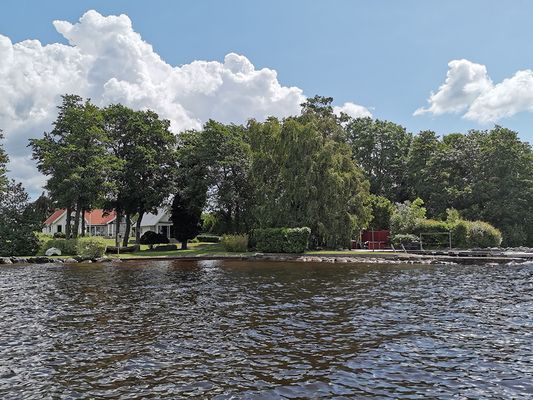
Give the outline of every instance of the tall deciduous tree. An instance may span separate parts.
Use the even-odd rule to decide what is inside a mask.
[[[1,142],[0,143],[0,193],[1,193],[6,190],[6,188],[8,181],[6,174],[7,173],[7,169],[8,157],[3,147],[3,143]],[[3,141],[4,137],[1,129],[0,132],[0,141],[2,141]]]
[[[67,221],[66,232],[67,236],[77,237],[80,221],[83,217],[83,211],[91,208],[102,200],[112,183],[108,178],[108,170],[112,165],[112,159],[107,152],[106,147],[107,138],[102,126],[103,122],[101,112],[96,106],[76,95],[65,95],[59,109],[58,117],[54,123],[52,131],[45,133],[43,138],[29,140],[33,150],[33,156],[40,171],[49,177],[46,186],[51,196],[59,206],[67,209]],[[74,226],[71,233],[70,220],[72,210],[75,210]]]
[[[143,215],[148,212],[155,212],[169,197],[172,191],[176,166],[176,137],[169,131],[170,122],[159,118],[157,114],[152,111],[134,111],[121,105],[111,105],[104,110],[105,130],[109,138],[110,150],[114,157],[118,160],[117,167],[112,173],[116,188],[116,194],[111,200],[110,205],[117,210],[117,222],[123,212],[126,217],[126,222],[128,226],[133,215],[137,215],[136,232],[136,243],[140,242],[140,228]],[[129,232],[125,232],[124,245],[128,243]]]
[[[407,161],[411,140],[411,136],[404,127],[388,121],[374,120],[370,118],[356,118],[346,123],[347,139],[351,146],[354,158],[361,167],[370,181],[371,193],[386,197],[393,201],[404,201],[410,196],[407,184]]]
[[[306,226],[311,228],[313,246],[346,247],[353,236],[356,228],[366,226],[370,218],[368,184],[362,173],[353,160],[350,148],[337,137],[335,129],[327,132],[320,127],[334,126],[335,118],[327,105],[319,108],[317,113],[310,107],[301,117],[284,119],[283,122],[271,117],[266,123],[251,122],[248,129],[253,158],[251,176],[254,188],[254,214],[257,218],[256,223],[259,227]]]

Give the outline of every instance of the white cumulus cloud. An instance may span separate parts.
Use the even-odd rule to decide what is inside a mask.
[[[136,109],[152,109],[171,122],[171,129],[176,133],[185,129],[198,128],[210,118],[223,122],[241,123],[250,118],[261,120],[271,115],[281,117],[298,114],[305,97],[301,88],[280,85],[276,71],[268,68],[257,69],[245,56],[232,53],[226,55],[223,61],[193,61],[180,67],[167,64],[134,29],[128,15],[104,16],[92,10],[85,13],[77,22],[53,21],[55,29],[68,40],[68,45],[56,43],[45,45],[36,40],[26,40],[14,44],[8,37],[0,35],[0,126],[6,137],[6,147],[11,158],[9,167],[11,176],[23,182],[33,194],[39,192],[44,179],[37,172],[29,157],[28,138],[41,136],[43,132],[50,129],[62,94],[73,93],[90,98],[96,104],[102,106],[119,102]]]
[[[344,113],[354,118],[372,117],[372,114],[366,107],[349,102],[345,102],[342,106],[334,106],[333,109],[335,114],[338,115]]]
[[[413,115],[421,115],[427,113],[438,115],[446,113],[462,113],[464,118],[481,123],[495,122],[502,118],[510,117],[520,112],[533,111],[533,71],[529,70],[518,71],[512,76],[495,85],[488,74],[486,66],[463,59],[450,61],[446,79],[436,92],[432,92],[428,100],[429,106],[425,108],[418,108]]]

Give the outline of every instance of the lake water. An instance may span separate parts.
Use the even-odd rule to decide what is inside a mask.
[[[87,398],[197,398],[230,399],[325,398],[352,399],[390,398],[517,399],[533,397],[533,264],[517,266],[395,266],[258,262],[161,261],[117,264],[7,266],[0,269],[0,399]]]

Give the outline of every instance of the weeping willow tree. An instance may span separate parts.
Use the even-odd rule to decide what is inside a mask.
[[[369,184],[359,167],[354,163],[350,147],[343,139],[343,129],[338,118],[334,115],[328,98],[313,98],[303,105],[303,112],[301,116],[279,120],[273,117],[262,123],[251,121],[248,126],[248,137],[252,150],[252,160],[250,178],[254,192],[254,206],[252,214],[255,218],[255,225],[262,227],[288,227],[308,226],[311,230],[312,245],[332,248],[347,247],[357,230],[367,225],[371,216],[369,204]]]

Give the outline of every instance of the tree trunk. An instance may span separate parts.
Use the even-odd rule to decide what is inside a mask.
[[[116,247],[119,247],[120,245],[119,235],[120,227],[121,212],[117,210],[116,212],[115,229],[115,243]]]
[[[84,237],[85,235],[86,226],[85,215],[86,210],[84,209],[82,209],[81,218],[81,236]]]
[[[78,236],[79,227],[80,217],[80,210],[81,212],[79,205],[77,205],[76,208],[74,220],[73,234],[72,237],[76,239]]]
[[[70,239],[71,235],[71,218],[72,208],[70,207],[68,207],[66,212],[67,212],[66,218],[65,235],[66,239]]]
[[[139,209],[136,223],[136,231],[135,233],[136,237],[135,241],[137,245],[140,245],[141,229],[141,224],[142,218],[144,214],[144,210],[143,209]]]
[[[123,247],[127,247],[129,243],[129,239],[131,228],[131,219],[129,213],[126,213],[125,216],[126,223],[123,241]]]
[[[182,240],[181,243],[181,250],[187,250],[188,248],[187,246],[188,240]]]

